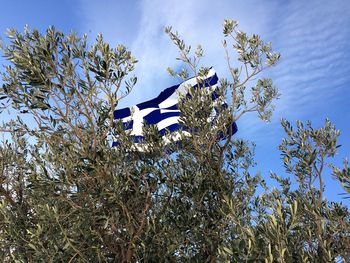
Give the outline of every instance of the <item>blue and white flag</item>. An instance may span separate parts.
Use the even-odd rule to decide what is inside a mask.
[[[218,80],[215,70],[211,68],[206,76],[198,82],[198,77],[191,78],[177,85],[168,88],[161,92],[157,98],[138,104],[134,106],[116,110],[114,112],[114,119],[122,121],[125,130],[129,130],[130,134],[133,138],[137,149],[142,150],[137,144],[144,140],[143,131],[143,125],[156,125],[158,129],[160,136],[164,137],[168,133],[172,134],[172,140],[178,141],[180,137],[176,132],[182,128],[183,128],[179,122],[179,120],[181,113],[178,107],[178,102],[181,96],[187,95],[189,87],[197,88],[197,87],[210,89],[212,92],[212,99],[215,100],[218,96],[216,92]],[[237,127],[235,123],[232,124],[232,135],[237,131]],[[113,146],[119,145],[117,141],[114,141]],[[190,135],[190,132],[183,131],[184,134]],[[169,139],[163,138],[167,141]]]

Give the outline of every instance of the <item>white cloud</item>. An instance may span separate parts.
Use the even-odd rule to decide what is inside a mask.
[[[84,3],[84,9],[88,18],[87,29],[97,32],[103,32],[111,43],[124,42],[129,46],[139,61],[135,72],[139,80],[135,89],[132,93],[121,105],[131,105],[157,96],[160,91],[177,82],[165,73],[168,66],[178,66],[176,48],[164,32],[164,26],[171,25],[177,30],[187,43],[193,45],[202,44],[205,52],[204,64],[208,66],[214,66],[220,76],[228,75],[223,50],[221,46],[222,34],[222,23],[225,18],[232,18],[238,20],[242,29],[250,34],[257,33],[267,40],[271,40],[274,48],[282,53],[282,61],[269,73],[282,93],[281,99],[277,102],[278,107],[273,121],[275,125],[282,116],[293,118],[302,118],[317,108],[318,102],[327,99],[333,102],[348,79],[349,67],[347,61],[342,59],[346,50],[349,32],[349,8],[344,1],[336,1],[331,5],[326,5],[317,1],[295,1],[282,5],[277,1],[262,2],[258,1],[233,1],[227,0],[217,3],[207,0],[202,1],[148,0],[141,1],[136,4],[125,1],[114,2],[109,0],[103,3],[91,1]],[[241,120],[242,124],[249,133],[258,133],[263,126],[257,124],[256,116],[250,116]]]
[[[131,48],[134,53],[139,60],[136,71],[139,81],[137,86],[128,101],[128,105],[154,97],[163,89],[176,82],[167,75],[166,70],[168,66],[178,66],[179,64],[175,59],[178,54],[177,50],[168,37],[164,32],[165,26],[170,25],[179,32],[188,45],[195,46],[201,43],[205,52],[204,65],[215,67],[220,76],[224,76],[226,70],[226,66],[224,58],[224,52],[221,45],[222,37],[222,26],[224,18],[233,18],[242,21],[242,27],[249,28],[250,32],[262,31],[263,23],[256,23],[256,20],[263,21],[264,12],[261,4],[256,4],[253,10],[248,4],[242,5],[238,5],[238,1],[220,1],[220,3],[214,3],[208,0],[204,1],[177,1],[173,0],[167,1],[151,0],[149,1],[142,1],[139,5],[140,16],[137,22],[138,33],[132,41]]]
[[[280,91],[281,97],[276,104],[276,110],[271,124],[267,126],[257,121],[256,116],[250,115],[240,121],[240,127],[244,137],[253,138],[259,144],[266,142],[276,144],[281,136],[281,129],[278,121],[283,117],[294,121],[298,119],[308,119],[313,120],[315,125],[321,125],[323,120],[335,112],[342,114],[347,106],[338,103],[346,97],[350,98],[348,88],[350,80],[350,66],[348,62],[350,58],[350,45],[349,41],[350,31],[350,6],[344,1],[335,1],[330,5],[326,5],[322,2],[312,1],[307,2],[301,1],[293,1],[288,4],[265,9],[269,14],[261,35],[266,39],[271,40],[274,48],[282,54],[281,61],[269,74]]]
[[[318,126],[328,115],[331,108],[345,134],[349,134],[350,128],[347,122],[350,93],[347,89],[350,81],[350,38],[350,6],[347,0],[335,0],[328,2],[315,0],[283,1],[274,0],[266,1],[249,1],[227,0],[218,1],[200,0],[189,1],[181,0],[142,0],[135,5],[133,1],[105,1],[103,6],[100,1],[91,0],[82,2],[88,22],[84,31],[92,30],[93,35],[101,31],[111,43],[126,43],[140,61],[135,72],[139,79],[138,85],[129,97],[119,106],[128,106],[157,96],[160,91],[176,82],[167,75],[165,69],[169,66],[177,67],[177,51],[163,31],[165,26],[172,25],[188,43],[194,46],[201,43],[205,52],[204,65],[214,66],[221,78],[228,74],[221,45],[222,35],[222,23],[225,18],[231,18],[240,21],[240,28],[250,34],[257,33],[264,39],[272,42],[274,49],[282,54],[281,62],[266,74],[272,77],[282,95],[276,106],[276,111],[270,125],[257,120],[256,115],[248,115],[239,121],[239,136],[255,141],[257,145],[257,159],[263,164],[262,171],[264,175],[271,169],[277,172],[280,157],[276,149],[283,134],[278,122],[282,116],[293,122],[297,119],[311,119]],[[343,150],[349,152],[350,146],[348,140],[341,142]]]
[[[319,110],[322,105],[318,102],[330,100],[339,95],[338,87],[345,86],[349,79],[349,74],[344,73],[350,70],[348,63],[344,58],[349,57],[349,53],[345,48],[348,42],[350,20],[349,13],[350,9],[345,1],[335,1],[330,5],[315,1],[308,2],[294,1],[289,4],[285,9],[285,17],[281,14],[274,19],[279,22],[271,27],[269,31],[274,44],[279,48],[282,54],[282,59],[274,73],[273,77],[276,83],[281,89],[282,95],[280,105],[278,109],[279,113],[286,112],[290,112],[289,116],[298,116],[301,118],[308,115],[309,111],[315,109]]]

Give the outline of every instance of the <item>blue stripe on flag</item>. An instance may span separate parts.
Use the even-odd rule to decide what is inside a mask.
[[[178,110],[178,109],[177,105],[173,105],[173,106],[165,108],[165,110]]]
[[[168,132],[172,133],[173,132],[180,130],[182,128],[183,128],[180,124],[176,123],[174,124],[173,124],[167,127],[168,128],[164,128],[160,130],[159,131],[160,135],[163,136]]]
[[[144,117],[144,124],[151,125],[156,124],[163,120],[168,119],[166,118],[180,116],[180,111],[169,112],[161,113],[161,110],[156,110],[152,112]]]
[[[170,97],[176,90],[180,85],[181,84],[179,84],[166,89],[159,94],[159,96],[153,99],[136,105],[140,110],[153,107],[159,107],[159,104]]]
[[[114,119],[120,119],[130,116],[131,114],[130,108],[122,108],[124,109],[119,109],[114,111]]]
[[[133,122],[134,124],[133,120],[129,120],[131,121],[124,122],[122,123],[123,127],[124,130],[128,130],[133,128]]]

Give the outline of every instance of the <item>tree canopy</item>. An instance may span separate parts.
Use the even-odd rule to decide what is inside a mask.
[[[223,43],[230,76],[219,81],[219,101],[229,101],[229,107],[220,110],[215,127],[206,121],[215,107],[206,89],[193,89],[189,91],[191,95],[180,99],[181,124],[192,131],[191,137],[182,135],[181,144],[172,143],[165,145],[155,126],[146,126],[143,131],[149,148],[147,152],[133,151],[133,142],[121,123],[113,120],[113,112],[134,87],[138,79],[132,73],[137,61],[123,44],[112,48],[100,34],[90,46],[86,35],[79,37],[73,33],[66,35],[50,26],[45,33],[27,28],[21,33],[13,29],[9,30],[1,49],[9,65],[3,68],[0,95],[1,115],[6,109],[14,117],[0,128],[0,133],[6,134],[0,144],[0,261],[5,262],[272,262],[350,262],[350,217],[348,208],[340,203],[330,202],[325,198],[324,176],[334,176],[350,194],[350,170],[345,159],[343,169],[330,164],[333,174],[325,168],[338,150],[337,138],[341,134],[328,119],[322,128],[314,128],[311,123],[297,122],[295,129],[287,120],[281,120],[286,136],[280,144],[281,158],[286,171],[285,175],[269,174],[276,182],[275,188],[265,184],[264,176],[250,172],[254,162],[254,143],[230,135],[224,140],[218,140],[218,135],[247,114],[255,113],[263,121],[270,120],[274,108],[273,103],[280,95],[272,80],[262,76],[261,72],[276,64],[281,56],[272,50],[271,43],[265,42],[257,35],[249,35],[239,30],[235,20],[224,20]],[[201,46],[193,49],[182,40],[178,33],[167,27],[166,32],[179,51],[179,60],[183,62],[183,69],[179,72],[169,68],[168,73],[181,79],[204,76],[209,69],[200,63],[204,52]],[[118,147],[111,147],[111,137],[118,137]]]

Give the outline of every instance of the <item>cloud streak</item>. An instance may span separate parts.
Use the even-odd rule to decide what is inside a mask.
[[[345,134],[350,134],[348,102],[350,98],[349,84],[350,80],[350,6],[347,0],[335,0],[329,3],[324,1],[312,0],[280,1],[276,0],[264,1],[253,1],[223,0],[216,3],[208,0],[198,1],[170,0],[166,1],[156,0],[142,0],[137,2],[136,7],[126,1],[118,2],[108,0],[104,6],[98,1],[81,2],[84,7],[87,22],[84,31],[102,32],[111,43],[126,43],[140,61],[135,72],[139,79],[137,86],[130,96],[120,106],[129,106],[157,96],[160,91],[177,82],[166,75],[167,66],[178,67],[179,63],[175,59],[177,51],[165,34],[164,27],[171,24],[190,45],[202,44],[205,52],[204,65],[214,66],[220,77],[229,76],[221,44],[222,36],[222,23],[225,18],[232,18],[239,21],[241,29],[250,34],[255,33],[261,35],[263,39],[271,41],[274,49],[282,54],[281,62],[265,74],[273,79],[282,95],[276,106],[276,110],[271,124],[267,125],[257,120],[256,116],[251,114],[239,120],[237,136],[256,141],[257,145],[256,159],[263,164],[262,173],[266,175],[269,169],[279,172],[279,153],[275,149],[283,136],[279,121],[282,116],[292,121],[299,119],[311,119],[316,126],[321,125],[326,117],[334,117]],[[349,155],[350,143],[346,140],[341,143]],[[334,182],[326,182],[334,187]]]
[[[304,116],[310,109],[319,110],[320,106],[319,101],[333,99],[337,96],[345,89],[350,78],[346,72],[350,72],[350,67],[348,62],[350,57],[348,51],[350,47],[348,40],[350,33],[349,27],[350,25],[349,8],[345,1],[335,1],[330,5],[314,1],[307,2],[293,1],[286,8],[283,13],[280,12],[275,19],[279,22],[269,30],[271,34],[274,45],[279,48],[283,56],[280,64],[274,72],[274,78],[276,83],[281,89],[282,95],[279,110],[282,112],[288,112],[293,108],[293,116]]]
[[[282,4],[278,1],[245,1],[247,2],[225,0],[215,4],[211,1],[177,1],[145,0],[137,2],[136,8],[127,2],[122,4],[108,1],[102,7],[98,2],[90,1],[90,6],[84,2],[88,18],[87,28],[104,33],[112,43],[125,41],[139,60],[135,73],[139,80],[137,86],[128,99],[123,101],[120,106],[128,106],[155,97],[160,91],[177,82],[166,74],[167,66],[178,67],[179,63],[175,59],[178,53],[164,32],[164,27],[171,24],[190,45],[202,44],[205,52],[204,65],[215,67],[220,77],[229,76],[221,45],[222,35],[222,23],[225,18],[233,18],[239,21],[243,31],[260,34],[263,38],[272,42],[274,48],[282,54],[281,63],[266,74],[273,78],[282,95],[278,102],[273,120],[273,127],[269,127],[269,132],[276,130],[280,117],[286,117],[292,119],[306,119],[311,117],[314,112],[320,113],[325,107],[325,101],[329,104],[336,102],[340,93],[345,91],[350,70],[348,62],[350,58],[348,38],[350,34],[350,22],[349,9],[346,1],[335,0],[330,6],[318,1],[292,1]],[[254,115],[246,117],[240,121],[240,131],[244,131],[245,136],[258,138],[266,130],[265,124],[258,121]],[[100,14],[106,9],[102,20]],[[345,96],[350,96],[348,91]],[[273,132],[270,137],[275,137]]]
[[[178,66],[176,59],[178,52],[164,32],[164,27],[168,25],[172,25],[174,29],[178,31],[185,41],[193,46],[200,44],[203,46],[205,53],[203,64],[209,66],[214,66],[221,76],[224,76],[227,71],[224,56],[224,51],[221,46],[222,36],[222,24],[224,19],[232,16],[232,11],[242,17],[248,17],[249,10],[245,5],[244,8],[238,6],[236,1],[221,1],[220,4],[213,4],[212,1],[169,1],[151,0],[151,1],[141,1],[141,19],[139,23],[140,31],[133,43],[132,48],[140,61],[138,68],[138,75],[140,79],[139,89],[135,91],[135,99],[142,100],[150,94],[156,94],[165,87],[170,84],[171,79],[165,74],[165,69],[169,66]],[[245,19],[245,24],[254,27],[259,28],[260,25],[255,25],[252,19]],[[149,83],[154,83],[161,84],[158,86],[150,85]]]

